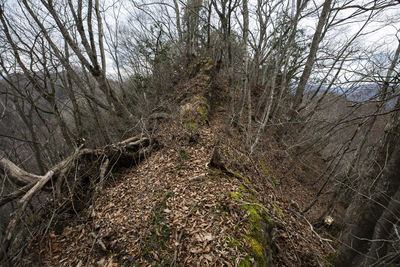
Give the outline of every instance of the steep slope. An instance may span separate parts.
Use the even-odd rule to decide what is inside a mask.
[[[263,163],[262,171],[256,162],[243,152],[239,136],[225,125],[226,111],[223,104],[224,87],[218,85],[213,76],[213,62],[208,59],[201,59],[187,71],[189,79],[182,84],[177,99],[179,106],[175,119],[159,123],[156,138],[163,148],[151,154],[135,168],[126,171],[114,185],[105,189],[86,212],[59,232],[52,231],[39,246],[37,262],[50,266],[122,266],[150,265],[175,266],[271,266],[275,264],[281,266],[316,266],[325,264],[319,255],[328,255],[328,245],[312,229],[299,213],[291,208],[289,199],[280,196]]]

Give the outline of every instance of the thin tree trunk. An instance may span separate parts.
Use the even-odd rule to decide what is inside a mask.
[[[379,265],[379,259],[380,259],[387,254],[387,248],[393,228],[398,223],[400,216],[400,190],[398,189],[397,193],[393,197],[384,211],[382,215],[379,219],[375,227],[374,234],[371,243],[372,243],[367,256],[366,257],[366,266]]]
[[[277,65],[278,63],[275,64],[274,73],[270,83],[271,88],[269,97],[269,101],[264,110],[264,111],[262,119],[262,123],[258,130],[255,140],[252,145],[250,149],[250,153],[253,153],[264,131],[266,125],[269,120],[269,116],[272,108],[273,102],[273,98],[275,93],[276,85],[276,80],[278,69]],[[277,59],[276,62],[278,61]]]
[[[248,39],[249,17],[247,0],[243,0],[243,45],[244,57],[243,62],[242,85],[242,89],[239,104],[239,111],[238,113],[233,115],[232,117],[231,124],[235,126],[240,122],[246,102],[246,100],[249,95],[247,92],[248,88],[248,58],[249,58],[247,45]],[[250,103],[250,108],[251,106],[251,102],[247,102]],[[251,126],[251,120],[250,121],[249,120]],[[251,114],[250,117],[251,118]]]
[[[176,19],[176,26],[178,34],[178,39],[179,43],[182,43],[183,39],[182,31],[181,26],[180,18],[180,14],[178,2],[177,0],[174,0],[174,8]]]
[[[305,66],[300,79],[296,92],[292,107],[292,113],[290,117],[290,121],[296,118],[297,110],[301,103],[303,99],[303,95],[313,67],[318,49],[321,39],[321,35],[323,27],[326,22],[331,9],[332,0],[325,0],[318,22],[312,41],[310,49]]]
[[[32,141],[30,144],[32,147],[36,162],[40,172],[40,174],[44,173],[45,168],[45,164],[41,154],[41,147],[39,138],[35,129],[33,125],[32,117],[27,118],[22,108],[19,104],[18,99],[14,98],[14,103],[18,114],[21,119],[25,124],[28,129],[31,136]]]

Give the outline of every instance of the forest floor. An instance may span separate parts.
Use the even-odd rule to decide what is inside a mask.
[[[323,163],[318,157],[303,158],[303,162],[287,153],[271,140],[265,138],[256,159],[247,156],[239,131],[226,126],[227,109],[220,105],[211,112],[209,124],[196,129],[196,134],[184,132],[178,122],[165,122],[160,124],[158,133],[157,138],[162,148],[152,153],[137,166],[109,177],[110,183],[87,210],[59,231],[52,231],[40,241],[32,242],[35,252],[36,261],[49,266],[134,266],[139,265],[162,266],[236,266],[247,257],[249,245],[242,233],[249,233],[247,221],[249,213],[242,208],[243,202],[232,196],[250,183],[252,191],[257,199],[266,209],[276,228],[273,240],[273,260],[275,266],[329,266],[328,260],[337,244],[327,237],[327,231],[313,227],[330,198],[324,196],[316,203],[311,212],[303,216],[299,211],[311,202],[323,181],[315,182],[319,175],[314,169],[319,169]],[[220,161],[234,171],[233,175],[211,167],[209,163],[217,148],[220,153]],[[189,141],[195,136],[195,142]]]

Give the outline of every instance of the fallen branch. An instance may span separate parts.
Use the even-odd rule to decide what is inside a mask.
[[[14,163],[3,157],[3,158],[0,159],[0,171],[9,178],[13,182],[18,185],[22,185],[22,186],[35,182],[39,181],[42,177],[34,174],[29,173],[23,170],[14,164]]]
[[[0,257],[0,262],[5,257],[7,257],[6,253],[11,245],[13,236],[15,234],[15,230],[24,214],[25,209],[32,197],[40,191],[51,178],[53,178],[54,174],[67,167],[73,158],[80,153],[79,148],[74,152],[74,154],[55,166],[54,168],[49,171],[43,176],[35,176],[39,178],[39,181],[27,192],[25,194],[18,202],[18,208],[14,213],[6,229],[5,233],[5,237],[2,243],[2,247],[1,251],[3,252]],[[27,172],[23,171],[23,175]]]
[[[44,175],[40,181],[35,184],[18,202],[18,208],[14,213],[6,229],[5,237],[2,243],[2,247],[1,251],[3,252],[0,257],[0,261],[8,255],[4,255],[8,250],[12,242],[12,238],[16,228],[19,222],[23,215],[27,205],[32,198],[54,175],[54,171],[50,170],[46,175]]]
[[[28,184],[23,187],[22,187],[7,195],[0,198],[0,207],[22,196],[23,195],[35,185],[35,182],[31,182],[33,183]]]
[[[299,215],[306,221],[309,226],[311,231],[316,235],[321,243],[326,242],[326,244],[333,250],[331,251],[335,251],[335,250],[330,243],[330,242],[334,242],[333,240],[321,237],[314,229],[312,224],[301,214]]]
[[[106,174],[110,172],[112,168],[122,166],[126,167],[134,165],[144,158],[146,153],[150,153],[156,146],[155,142],[152,143],[150,139],[139,135],[115,144],[109,145],[103,148],[94,149],[82,148],[82,146],[76,149],[74,153],[55,166],[44,175],[40,176],[26,172],[7,159],[4,158],[0,159],[0,171],[16,184],[24,186],[8,195],[0,198],[0,207],[5,204],[22,196],[18,201],[18,207],[14,212],[6,230],[4,238],[1,244],[0,253],[0,262],[8,259],[9,251],[17,233],[17,228],[25,214],[25,209],[33,197],[40,192],[51,179],[56,186],[56,199],[61,201],[68,193],[72,203],[81,196],[84,195],[89,199],[94,191],[96,196],[103,186]],[[82,182],[84,177],[91,179],[89,184]],[[79,170],[80,169],[85,172],[77,176],[75,172]],[[87,172],[92,167],[95,173]],[[93,190],[91,182],[98,190]],[[93,177],[100,177],[100,179],[93,179]],[[65,184],[69,188],[65,191]]]

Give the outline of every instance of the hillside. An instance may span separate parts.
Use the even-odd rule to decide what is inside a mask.
[[[159,149],[147,155],[137,166],[109,176],[108,185],[99,195],[90,206],[63,227],[51,230],[45,237],[34,237],[31,245],[35,252],[31,257],[31,263],[38,262],[45,265],[78,266],[94,265],[99,266],[141,265],[204,266],[215,265],[238,266],[327,266],[328,255],[333,252],[333,242],[320,236],[313,228],[309,221],[317,218],[306,218],[300,212],[296,203],[302,206],[312,200],[314,187],[305,185],[313,180],[312,172],[306,173],[297,166],[289,170],[290,158],[283,161],[276,151],[265,154],[271,157],[258,158],[256,163],[243,152],[239,134],[228,131],[225,125],[226,107],[220,102],[204,103],[206,93],[217,94],[222,101],[225,92],[217,92],[211,77],[212,71],[207,70],[213,62],[206,60],[200,62],[196,68],[201,70],[180,86],[181,102],[179,115],[160,124],[154,136],[160,144]]]
[[[399,1],[393,0],[362,2],[324,0],[272,1],[224,0],[109,0],[23,1],[3,0],[0,5],[0,266],[337,266],[400,266],[400,134],[400,74]]]

